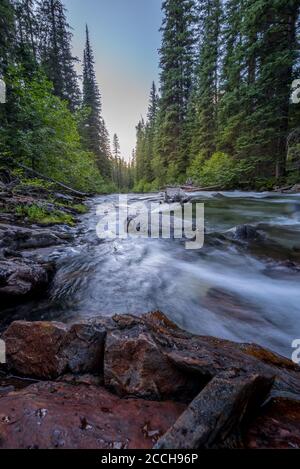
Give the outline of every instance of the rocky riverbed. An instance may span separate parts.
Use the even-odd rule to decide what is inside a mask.
[[[55,322],[13,322],[4,335],[7,347],[6,375],[2,377],[2,386],[6,381],[6,391],[0,396],[0,447],[5,448],[173,448],[298,448],[300,444],[300,368],[285,358],[252,344],[238,344],[209,337],[198,336],[182,331],[161,313],[157,312],[140,317],[125,315],[67,325]],[[14,375],[18,375],[23,388],[8,386]],[[35,381],[22,381],[21,376],[30,378]]]
[[[191,252],[185,250],[181,240],[142,240],[138,235],[124,240],[101,240],[96,236],[97,206],[118,207],[117,196],[105,196],[88,200],[89,213],[78,218],[80,200],[49,190],[18,188],[5,184],[2,188],[0,222],[0,329],[7,348],[7,364],[0,370],[0,448],[224,448],[300,448],[300,368],[289,360],[292,340],[299,336],[299,283],[300,277],[299,214],[300,198],[294,194],[215,193],[191,194],[167,195],[174,204],[190,198],[206,203],[205,248]],[[15,208],[41,205],[48,214],[59,211],[72,216],[72,224],[35,222]],[[129,195],[129,203],[157,203],[165,201],[160,194]],[[157,310],[165,311],[148,314],[142,314]]]

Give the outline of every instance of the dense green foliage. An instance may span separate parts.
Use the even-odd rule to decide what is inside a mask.
[[[63,4],[60,0],[3,0],[0,5],[1,20],[0,37],[0,74],[4,79],[7,86],[7,103],[0,105],[0,149],[1,163],[14,161],[16,166],[20,163],[25,164],[35,170],[72,187],[87,192],[109,192],[115,188],[111,181],[109,140],[101,113],[101,102],[94,71],[94,61],[88,35],[83,64],[84,73],[83,96],[81,101],[78,77],[74,67],[76,60],[71,53],[71,43],[72,35],[67,21]]]
[[[103,180],[100,175],[96,178],[97,171],[94,155],[82,149],[76,118],[69,110],[66,102],[62,101],[53,94],[52,84],[39,72],[32,76],[30,80],[24,80],[21,69],[12,68],[6,75],[7,83],[10,88],[10,99],[11,105],[10,109],[13,116],[13,122],[8,124],[5,129],[0,132],[1,142],[4,146],[7,154],[19,161],[24,163],[45,175],[85,191],[99,191],[103,185]]]
[[[190,180],[203,187],[213,185],[223,188],[248,187],[269,187],[285,181],[300,181],[299,168],[291,174],[291,165],[287,165],[287,155],[291,160],[297,158],[298,139],[291,148],[288,144],[288,136],[300,123],[300,107],[290,102],[291,86],[294,79],[300,77],[299,60],[299,2],[295,0],[185,0],[165,0],[163,4],[164,17],[162,31],[160,97],[157,102],[154,122],[151,123],[151,140],[147,136],[148,122],[140,121],[137,130],[135,189],[149,190],[168,184],[178,184]]]

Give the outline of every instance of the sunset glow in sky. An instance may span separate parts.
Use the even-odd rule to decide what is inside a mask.
[[[89,25],[91,41],[95,55],[97,79],[102,97],[103,115],[111,137],[116,133],[119,137],[123,156],[128,160],[135,145],[135,127],[141,117],[146,115],[151,84],[154,79],[158,83],[159,71],[158,67],[159,61],[158,50],[160,46],[160,28],[162,19],[161,8],[161,0],[63,0],[68,12],[68,20],[73,29],[74,36],[73,40],[74,54],[82,60],[85,37],[85,23]]]

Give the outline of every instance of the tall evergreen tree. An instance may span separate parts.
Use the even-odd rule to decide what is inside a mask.
[[[14,0],[15,14],[15,28],[16,32],[15,47],[15,53],[16,61],[21,64],[26,74],[30,77],[32,77],[34,73],[38,68],[38,59],[37,55],[38,47],[38,23],[36,15],[36,4],[35,0]]]
[[[239,159],[244,159],[252,165],[254,174],[259,173],[266,176],[283,176],[285,172],[286,152],[286,143],[288,134],[289,118],[289,107],[290,88],[293,78],[293,70],[296,59],[296,25],[299,12],[299,2],[295,0],[286,1],[280,0],[276,2],[269,0],[229,0],[227,6],[226,57],[224,65],[224,94],[220,107],[220,148],[225,149]]]
[[[24,48],[28,48],[32,54],[35,59],[37,59],[37,37],[38,33],[37,29],[38,25],[37,20],[35,13],[35,0],[15,0],[15,7],[16,21],[17,25],[16,27],[19,44]]]
[[[112,173],[113,175],[113,181],[119,190],[120,190],[121,186],[121,152],[119,139],[117,134],[114,134],[113,139],[112,149],[113,169]]]
[[[42,65],[49,79],[53,82],[55,94],[62,99],[67,101],[71,110],[76,109],[80,102],[80,91],[78,85],[77,75],[75,71],[74,65],[77,60],[71,53],[71,46],[72,34],[66,18],[66,10],[60,0],[39,0],[39,5],[37,18],[39,22],[39,57]]]
[[[109,145],[108,134],[103,120],[101,114],[102,113],[101,98],[96,78],[94,56],[90,41],[88,27],[86,27],[86,43],[84,52],[83,71],[83,105],[87,112],[86,118],[83,123],[82,132],[83,138],[86,148],[93,152],[100,170],[103,176],[108,177],[110,176]]]
[[[165,0],[162,7],[164,14],[162,29],[163,38],[160,53],[161,81],[161,94],[159,120],[159,130],[156,145],[159,157],[165,166],[172,167],[174,175],[183,174],[188,164],[188,150],[185,145],[184,134],[184,129],[187,113],[188,103],[193,83],[195,55],[194,56],[195,38],[194,32],[195,18],[194,10],[195,4],[193,0]]]
[[[152,165],[155,153],[154,145],[155,141],[155,137],[157,129],[157,115],[158,111],[159,99],[157,92],[155,83],[153,81],[150,93],[149,101],[149,105],[147,115],[147,122],[145,128],[144,141],[144,152],[143,159],[144,163],[143,168],[143,179],[148,182],[152,182],[154,178],[153,170]]]
[[[14,9],[11,0],[1,0],[0,5],[0,76],[4,74],[8,64],[12,58],[14,51],[15,39],[14,16]]]
[[[244,110],[241,104],[242,95],[241,92],[244,63],[243,56],[243,49],[242,22],[243,0],[228,0],[226,4],[222,34],[223,48],[223,54],[221,78],[221,98],[218,109],[219,113],[218,147],[232,155],[235,154],[236,142],[239,136],[244,115]]]
[[[191,153],[194,157],[199,154],[205,159],[210,158],[216,149],[217,125],[217,117],[219,93],[219,71],[220,49],[220,33],[222,9],[221,6],[221,0],[200,0],[198,5],[200,17],[200,44],[199,61],[197,69],[196,86],[191,98],[189,111],[192,112],[191,118],[196,120],[192,122]]]
[[[145,156],[146,158],[145,149],[145,124],[143,119],[141,119],[138,124],[136,128],[136,148],[135,152],[136,166],[136,182],[143,181],[145,173]]]

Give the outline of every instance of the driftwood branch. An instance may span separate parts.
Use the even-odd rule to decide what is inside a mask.
[[[198,187],[188,186],[181,186],[181,189],[185,191],[186,192],[192,192],[216,190],[223,190],[223,187],[218,186],[214,185],[216,186],[201,187],[203,188]]]
[[[77,190],[68,186],[67,185],[47,176],[46,176],[39,172],[30,168],[23,164],[18,162],[16,162],[10,158],[5,157],[6,162],[10,162],[14,164],[14,166],[16,166],[34,175],[47,181],[55,184],[76,195],[80,197],[85,197],[93,195],[91,194],[85,193]]]

